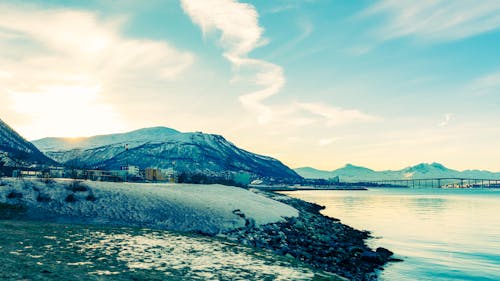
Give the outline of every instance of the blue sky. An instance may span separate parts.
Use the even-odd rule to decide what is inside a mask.
[[[251,151],[276,157],[292,167],[311,166],[323,169],[333,169],[349,163],[380,169],[396,169],[422,162],[439,162],[456,169],[485,169],[500,171],[500,54],[500,2],[495,0],[379,1],[348,1],[302,0],[292,1],[174,0],[129,1],[95,0],[91,1],[3,1],[0,5],[0,117],[29,139],[51,136],[73,137],[125,131],[142,127],[162,125],[185,131],[199,131],[221,134],[236,144]]]

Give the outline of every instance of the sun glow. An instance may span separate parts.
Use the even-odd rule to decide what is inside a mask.
[[[96,134],[96,128],[102,132],[111,132],[121,128],[116,125],[120,124],[118,115],[111,106],[104,103],[98,98],[101,91],[100,85],[80,85],[78,86],[58,86],[46,87],[37,92],[10,92],[10,97],[12,101],[12,106],[15,111],[21,114],[28,114],[36,117],[36,121],[32,124],[18,128],[29,137],[35,138],[50,135],[69,137],[74,137],[76,142],[78,137]]]

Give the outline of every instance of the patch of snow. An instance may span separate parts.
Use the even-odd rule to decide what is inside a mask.
[[[74,192],[67,188],[74,182],[70,180],[59,180],[49,183],[45,183],[39,180],[4,179],[5,186],[0,186],[0,202],[4,203],[25,205],[28,210],[28,215],[36,218],[62,220],[67,219],[92,223],[144,226],[148,227],[182,231],[197,231],[214,234],[245,226],[248,221],[253,221],[258,225],[282,221],[287,217],[298,217],[298,211],[290,206],[241,188],[218,185],[162,184],[127,183],[119,183],[84,181],[79,184],[87,187],[88,191]],[[12,191],[23,194],[21,198],[7,198]],[[41,197],[51,199],[37,200]]]

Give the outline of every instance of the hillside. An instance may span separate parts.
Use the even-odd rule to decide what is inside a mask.
[[[182,133],[175,130],[163,127],[157,127],[143,129],[126,133],[92,137],[81,139],[46,138],[32,142],[50,157],[59,162],[74,167],[108,169],[113,170],[125,165],[133,165],[143,168],[152,167],[164,169],[171,168],[177,171],[182,171],[196,173],[246,172],[259,177],[299,179],[299,175],[276,159],[252,153],[239,148],[220,135],[206,134],[200,132],[192,133]]]
[[[25,166],[29,166],[34,164],[45,165],[52,165],[56,163],[48,158],[42,153],[31,143],[26,140],[15,131],[8,125],[0,119],[0,166],[16,167]]]

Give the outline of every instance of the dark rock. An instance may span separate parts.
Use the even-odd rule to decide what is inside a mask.
[[[391,251],[387,249],[382,247],[378,247],[376,250],[376,253],[380,255],[382,258],[387,259],[391,257],[394,253]]]
[[[9,199],[16,199],[23,198],[23,194],[15,191],[11,191],[6,197]]]
[[[81,181],[74,181],[66,188],[74,192],[85,192],[89,190],[89,187],[85,186]]]
[[[248,218],[250,219],[245,219],[245,226],[248,227],[255,227],[255,220],[252,218]]]
[[[26,207],[24,205],[18,204],[11,204],[1,203],[0,201],[0,219],[13,219],[21,217],[26,211]]]
[[[334,273],[352,280],[376,280],[376,271],[388,261],[388,255],[393,254],[389,250],[381,248],[376,252],[372,251],[364,242],[369,236],[369,232],[357,230],[341,223],[336,219],[331,219],[320,214],[321,206],[293,198],[264,193],[264,195],[290,205],[299,211],[299,217],[288,219],[284,222],[269,224],[258,227],[248,224],[242,228],[225,233],[229,240],[238,241],[243,244],[270,250],[280,255],[298,259],[320,270]],[[232,212],[248,221],[248,219],[239,209]]]
[[[232,213],[242,218],[245,218],[246,217],[244,213],[239,209],[236,209],[232,211]]]
[[[38,194],[37,199],[36,197],[37,202],[50,202],[51,200],[50,196],[42,194]]]
[[[68,195],[65,199],[65,202],[72,203],[77,201],[76,197],[72,194]]]
[[[383,264],[384,262],[380,255],[375,252],[369,251],[364,251],[361,255],[361,259],[363,259],[365,261],[376,264]]]

